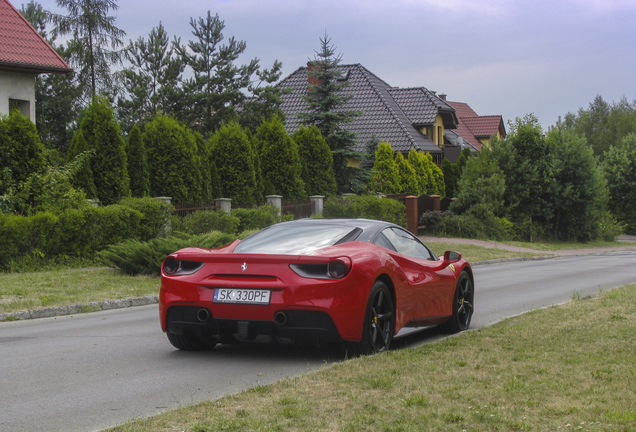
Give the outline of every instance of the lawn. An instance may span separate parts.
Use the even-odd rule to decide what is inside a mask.
[[[503,321],[495,325],[439,340],[414,348],[394,350],[378,355],[347,360],[313,373],[254,388],[216,400],[172,410],[151,418],[134,420],[109,432],[147,432],[176,431],[199,432],[228,431],[509,431],[636,431],[636,369],[633,362],[636,349],[636,285],[630,285],[589,298],[578,298],[566,304],[536,311]]]

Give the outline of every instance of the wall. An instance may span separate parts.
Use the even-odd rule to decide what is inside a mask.
[[[35,74],[0,71],[0,115],[7,115],[10,109],[8,100],[12,99],[20,102],[19,104],[23,114],[33,121],[35,121]]]

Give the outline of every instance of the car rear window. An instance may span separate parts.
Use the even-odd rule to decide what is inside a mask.
[[[355,240],[360,229],[349,226],[313,224],[306,225],[298,224],[279,224],[261,231],[245,239],[235,247],[234,253],[251,253],[292,255],[307,254],[324,247],[331,246],[341,242]]]

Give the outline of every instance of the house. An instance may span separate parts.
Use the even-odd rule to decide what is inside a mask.
[[[506,134],[505,128],[502,116],[498,115],[493,115],[479,116],[467,103],[447,101],[455,110],[460,123],[454,132],[465,140],[472,146],[478,150],[481,150],[482,146],[488,146],[490,143],[490,139],[493,135],[500,139],[505,138]],[[439,95],[442,99],[446,100],[446,95]]]
[[[440,96],[424,87],[406,88],[397,88],[391,86],[360,64],[339,65],[342,72],[341,80],[350,84],[342,90],[343,96],[352,96],[343,109],[363,112],[353,122],[342,125],[346,129],[357,133],[358,140],[354,150],[364,152],[368,143],[374,140],[390,142],[394,150],[406,154],[412,149],[431,153],[436,164],[441,164],[444,158],[455,162],[465,147],[477,152],[481,147],[480,140],[469,134],[470,141],[457,131],[462,124],[458,117],[456,108]],[[290,91],[282,96],[281,110],[286,114],[286,126],[288,133],[292,133],[302,126],[302,120],[297,117],[297,113],[306,112],[307,108],[304,98],[308,95],[309,83],[314,79],[308,75],[312,66],[310,62],[307,67],[301,67],[280,82],[279,86]]]
[[[6,0],[0,0],[0,115],[7,115],[11,109],[16,108],[33,121],[35,120],[35,78],[42,73],[69,73],[73,70],[19,12],[13,5]]]

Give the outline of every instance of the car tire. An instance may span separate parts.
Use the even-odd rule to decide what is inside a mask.
[[[185,333],[181,335],[172,333],[167,333],[167,336],[171,344],[176,348],[180,350],[191,351],[201,351],[212,350],[218,343],[214,340],[207,340],[203,341],[195,335]]]
[[[370,293],[367,304],[363,326],[363,334],[360,343],[348,343],[346,346],[346,355],[365,355],[377,353],[385,351],[389,349],[393,337],[395,321],[393,299],[387,285],[381,281],[376,281]]]
[[[465,330],[469,328],[474,308],[474,287],[473,282],[468,272],[462,271],[459,277],[453,299],[453,310],[451,318],[441,326],[441,330],[446,333],[453,334]]]

